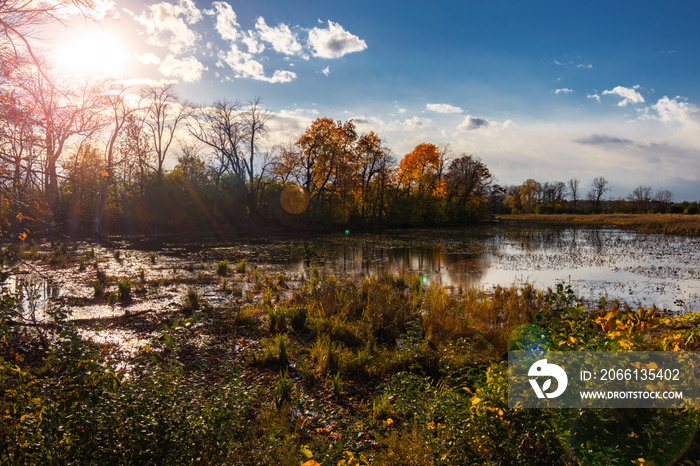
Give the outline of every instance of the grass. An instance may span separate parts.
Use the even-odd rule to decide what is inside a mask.
[[[5,390],[0,463],[52,464],[58,456],[88,463],[109,463],[304,464],[599,464],[606,461],[611,464],[667,464],[672,459],[695,465],[700,457],[697,411],[607,410],[586,412],[586,439],[581,439],[563,427],[575,422],[567,410],[514,410],[507,406],[507,365],[502,358],[507,349],[532,335],[528,334],[537,323],[538,337],[555,351],[616,350],[700,351],[700,314],[669,318],[653,309],[636,310],[601,299],[598,309],[584,310],[568,287],[540,291],[529,286],[497,288],[492,291],[423,285],[418,277],[387,275],[342,280],[313,271],[307,281],[279,277],[254,270],[235,280],[252,302],[226,291],[229,287],[210,264],[204,281],[189,281],[183,272],[178,284],[191,284],[180,308],[191,314],[200,308],[207,311],[189,325],[168,322],[138,354],[127,360],[128,378],[116,373],[103,352],[78,336],[52,341],[51,357],[29,353],[45,351],[26,336],[13,326],[0,326],[0,362]],[[207,306],[199,293],[218,292],[225,298],[218,306]],[[288,287],[271,304],[270,289]],[[0,317],[7,315],[8,297],[0,300]],[[107,275],[97,268],[97,283],[108,283]],[[624,425],[605,416],[624,417]],[[673,430],[673,440],[662,434]]]
[[[700,215],[696,214],[608,214],[574,215],[565,214],[559,215],[547,215],[519,214],[513,215],[498,216],[497,219],[510,220],[517,220],[577,224],[608,224],[633,229],[638,231],[686,235],[695,236],[700,235]]]
[[[216,274],[222,277],[226,277],[228,275],[229,271],[229,266],[228,261],[224,260],[217,263],[216,272]]]
[[[131,294],[132,284],[131,280],[127,278],[122,278],[124,279],[119,280],[117,284],[118,290],[119,300],[123,302],[127,302],[131,301]]]

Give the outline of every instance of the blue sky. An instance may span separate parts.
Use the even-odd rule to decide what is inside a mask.
[[[542,182],[579,178],[585,192],[595,176],[605,176],[610,182],[613,197],[623,197],[640,184],[673,191],[677,200],[700,200],[700,81],[700,3],[695,1],[649,2],[456,1],[452,2],[335,2],[239,1],[221,2],[180,0],[144,2],[116,0],[111,12],[120,19],[106,26],[121,38],[131,58],[124,77],[177,80],[180,97],[196,103],[209,103],[215,99],[250,99],[258,95],[275,115],[272,143],[299,136],[312,119],[325,116],[344,121],[353,118],[361,132],[376,131],[399,158],[421,142],[450,145],[455,155],[465,152],[480,156],[502,184],[519,184],[529,177]]]

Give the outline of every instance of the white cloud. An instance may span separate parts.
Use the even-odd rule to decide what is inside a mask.
[[[464,120],[457,128],[460,131],[472,131],[484,128],[488,128],[492,124],[488,120],[470,115],[467,115]]]
[[[255,26],[259,33],[260,39],[270,44],[276,52],[291,56],[300,55],[302,51],[302,46],[297,39],[297,35],[292,32],[288,26],[284,24],[280,24],[273,28],[267,25],[263,17],[259,17]]]
[[[678,122],[684,124],[694,122],[696,123],[700,121],[700,109],[696,106],[688,102],[684,98],[677,96],[672,99],[666,96],[660,98],[657,103],[651,106],[654,110],[658,111],[659,119],[664,122]]]
[[[366,42],[358,37],[346,31],[340,24],[328,21],[328,29],[313,28],[309,33],[309,43],[314,51],[314,56],[325,58],[339,58],[349,53],[364,51],[367,47]]]
[[[326,76],[329,76],[330,72],[330,68],[328,67],[327,67],[320,72]]]
[[[230,41],[236,41],[239,37],[239,25],[237,22],[237,16],[230,4],[223,2],[217,1],[212,4],[214,11],[207,11],[208,14],[216,14],[216,19],[215,28],[222,38],[222,39]]]
[[[286,70],[277,70],[273,73],[272,77],[268,77],[265,73],[263,65],[259,61],[255,60],[251,54],[240,51],[234,44],[227,53],[220,53],[219,58],[224,62],[229,65],[234,72],[236,78],[250,78],[261,81],[272,83],[284,83],[293,81],[296,77],[296,73]]]
[[[265,51],[265,45],[256,38],[256,34],[252,31],[248,31],[241,40],[247,47],[249,53],[254,54],[259,54]]]
[[[555,94],[566,94],[575,92],[572,89],[566,88],[555,89]]]
[[[144,11],[141,15],[134,18],[145,27],[148,35],[147,43],[158,46],[166,47],[172,52],[178,54],[193,47],[201,37],[188,26],[196,23],[202,18],[201,13],[191,0],[181,0],[179,4],[175,4],[164,2],[148,6],[148,13]]]
[[[413,131],[426,128],[430,125],[431,121],[430,119],[422,119],[418,117],[413,117],[413,118],[405,120],[402,124],[403,129],[409,131]]]
[[[595,94],[591,94],[587,95],[587,98],[596,100],[596,101],[600,102],[601,101],[600,94],[599,96],[596,92]]]
[[[194,1],[190,0],[180,0],[179,3],[180,8],[184,11],[188,24],[194,24],[202,19],[202,14],[200,10],[195,5]]]
[[[595,67],[590,63],[581,63],[577,64],[576,65],[574,61],[563,62],[557,61],[559,60],[554,60],[554,64],[560,66],[566,67],[567,68],[571,68],[573,67],[579,69],[592,69]]]
[[[71,3],[61,4],[61,8],[57,10],[58,16],[63,17],[64,12],[66,17],[72,15],[79,15],[84,16],[93,20],[100,21],[107,19],[116,20],[120,18],[119,12],[116,9],[115,1],[109,0],[98,0],[94,2],[93,7],[88,9]]]
[[[309,117],[309,115],[314,116],[320,115],[319,114],[318,110],[314,109],[296,108],[290,110],[284,110],[286,109],[281,110],[280,115],[284,117],[289,117],[291,116],[296,117],[300,116]]]
[[[159,64],[161,61],[158,57],[151,53],[145,53],[147,54],[140,55],[136,55],[137,60],[141,63],[146,65],[151,64]]]
[[[273,78],[260,79],[266,81],[270,83],[285,83],[293,81],[298,76],[294,72],[286,70],[276,70],[273,74]]]
[[[618,103],[618,106],[626,106],[630,104],[636,104],[644,102],[644,98],[636,91],[641,87],[637,85],[632,88],[628,88],[621,86],[616,87],[611,90],[607,90],[603,91],[602,95],[615,95],[623,99]]]
[[[400,114],[404,114],[408,111],[406,110],[408,109],[404,108],[399,107],[398,109],[398,113]]]
[[[445,114],[458,113],[462,113],[463,110],[459,107],[453,106],[449,104],[427,104],[425,109],[439,113]]]
[[[178,59],[169,54],[163,61],[159,69],[162,75],[182,78],[186,82],[195,82],[200,80],[205,69],[202,63],[198,61],[195,57],[190,56],[183,59]]]

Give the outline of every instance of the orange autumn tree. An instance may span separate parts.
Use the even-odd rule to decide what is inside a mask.
[[[415,147],[413,151],[405,155],[399,164],[395,176],[397,190],[390,209],[390,222],[398,224],[408,223],[418,225],[426,225],[439,224],[445,221],[445,189],[442,175],[445,151],[441,151],[435,144],[423,143]]]
[[[287,165],[295,167],[294,179],[308,191],[313,212],[317,209],[321,199],[325,197],[332,207],[334,199],[339,199],[342,206],[346,204],[347,193],[352,189],[356,177],[351,163],[353,147],[357,137],[354,124],[350,121],[345,123],[327,118],[317,118],[299,139],[296,143],[300,150],[291,152],[287,155],[299,157],[296,161]]]
[[[440,194],[444,193],[444,184],[442,180],[442,167],[443,163],[441,151],[436,145],[429,143],[422,143],[415,147],[413,151],[405,155],[401,161],[397,170],[396,177],[398,187],[410,193],[415,191],[416,192],[428,194]]]

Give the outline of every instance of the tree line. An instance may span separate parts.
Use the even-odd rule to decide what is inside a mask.
[[[500,213],[570,214],[577,213],[589,214],[594,213],[657,213],[696,214],[700,213],[698,202],[674,202],[674,194],[668,189],[655,190],[651,187],[642,184],[635,188],[624,198],[606,198],[611,189],[609,181],[601,176],[594,178],[588,191],[582,186],[578,178],[571,178],[568,182],[558,181],[541,183],[533,179],[528,179],[520,185],[505,186],[505,196],[500,199],[501,203],[492,205],[493,210]]]
[[[269,122],[273,117],[258,98],[247,101],[218,100],[202,106],[178,100],[173,84],[149,84],[135,90],[113,80],[74,82],[60,75],[45,58],[2,60],[0,104],[0,191],[3,201],[0,216],[4,236],[23,238],[31,232],[50,235],[58,232],[76,235],[152,232],[173,233],[250,225],[310,225],[351,224],[374,225],[437,224],[476,220],[488,216],[488,199],[493,189],[493,175],[479,159],[466,153],[453,157],[448,148],[424,142],[398,162],[376,133],[359,134],[354,123],[321,118],[314,121],[299,138],[277,147],[269,145]],[[292,187],[292,195],[307,201],[303,209],[291,212],[280,200],[285,189]],[[177,158],[177,165],[168,169],[168,158]]]

